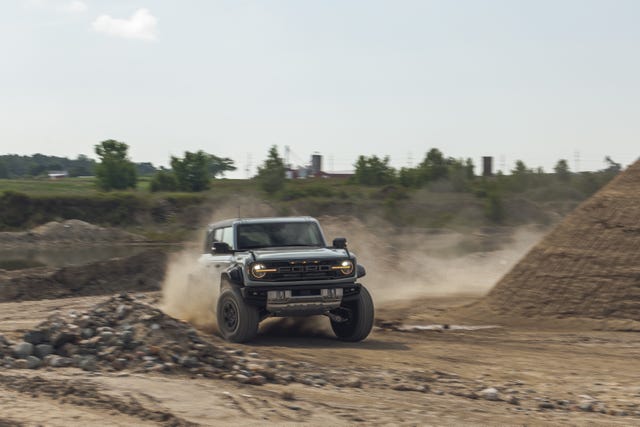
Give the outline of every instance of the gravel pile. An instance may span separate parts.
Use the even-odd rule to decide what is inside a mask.
[[[161,311],[127,294],[121,294],[95,306],[88,312],[53,316],[25,334],[22,342],[10,343],[0,335],[0,365],[8,368],[75,367],[88,371],[118,371],[126,369],[130,371],[198,374],[206,377],[232,379],[246,383],[259,385],[269,381],[288,382],[289,378],[279,378],[274,369],[279,363],[261,360],[255,352],[245,356],[243,351],[226,348],[213,337],[202,334],[185,322],[172,318]]]

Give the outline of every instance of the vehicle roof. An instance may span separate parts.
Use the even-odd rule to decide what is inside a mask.
[[[231,226],[235,224],[249,224],[270,223],[293,222],[318,222],[315,218],[308,216],[296,216],[294,217],[273,217],[251,218],[236,218],[228,219],[209,224],[209,229],[213,228],[226,227]]]

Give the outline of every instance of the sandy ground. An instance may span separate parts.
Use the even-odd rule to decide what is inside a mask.
[[[378,327],[364,343],[342,343],[318,331],[311,336],[292,328],[271,327],[252,344],[234,346],[247,352],[254,351],[269,359],[308,362],[330,373],[332,368],[351,367],[355,377],[365,378],[361,385],[346,387],[296,384],[253,386],[227,381],[177,375],[87,372],[71,368],[30,370],[0,369],[0,425],[188,425],[325,424],[446,425],[506,424],[511,425],[640,425],[640,335],[636,332],[593,330],[599,323],[518,321],[516,325],[503,318],[491,323],[487,319],[467,318],[453,307],[473,302],[477,297],[445,297],[390,304],[378,310]],[[107,297],[76,298],[0,304],[0,333],[15,339],[56,310],[84,310]],[[415,325],[443,324],[449,321],[450,328],[405,332],[396,329]],[[488,326],[493,324],[501,327],[475,330],[457,330],[456,325]],[[480,391],[492,387],[496,389],[498,400],[488,400]]]

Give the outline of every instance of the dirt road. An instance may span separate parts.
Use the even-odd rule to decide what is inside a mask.
[[[410,311],[406,303],[391,304],[378,310],[379,326],[364,343],[350,344],[336,341],[314,324],[312,335],[307,324],[271,325],[250,345],[229,346],[243,354],[257,353],[270,361],[285,360],[314,374],[304,383],[248,385],[230,381],[177,374],[102,371],[86,372],[74,368],[0,369],[0,425],[209,425],[302,424],[394,424],[398,425],[497,424],[633,425],[640,424],[640,336],[635,332],[593,331],[593,324],[567,323],[537,325],[520,321],[516,327],[504,319],[494,323],[501,327],[473,330],[456,329],[457,325],[491,326],[491,322],[466,322],[449,307],[472,302],[473,296],[412,301]],[[13,340],[55,311],[84,310],[107,297],[87,297],[0,304],[0,332]],[[435,323],[434,329],[402,332],[414,325],[429,325]],[[447,330],[440,325],[453,320]],[[149,293],[150,302],[157,295]]]

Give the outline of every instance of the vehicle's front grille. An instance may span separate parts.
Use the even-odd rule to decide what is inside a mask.
[[[269,273],[264,280],[275,281],[280,280],[284,281],[291,280],[317,280],[346,277],[339,271],[331,268],[337,265],[335,261],[318,261],[312,260],[310,261],[281,262],[269,263],[269,267],[277,269],[277,272]]]

